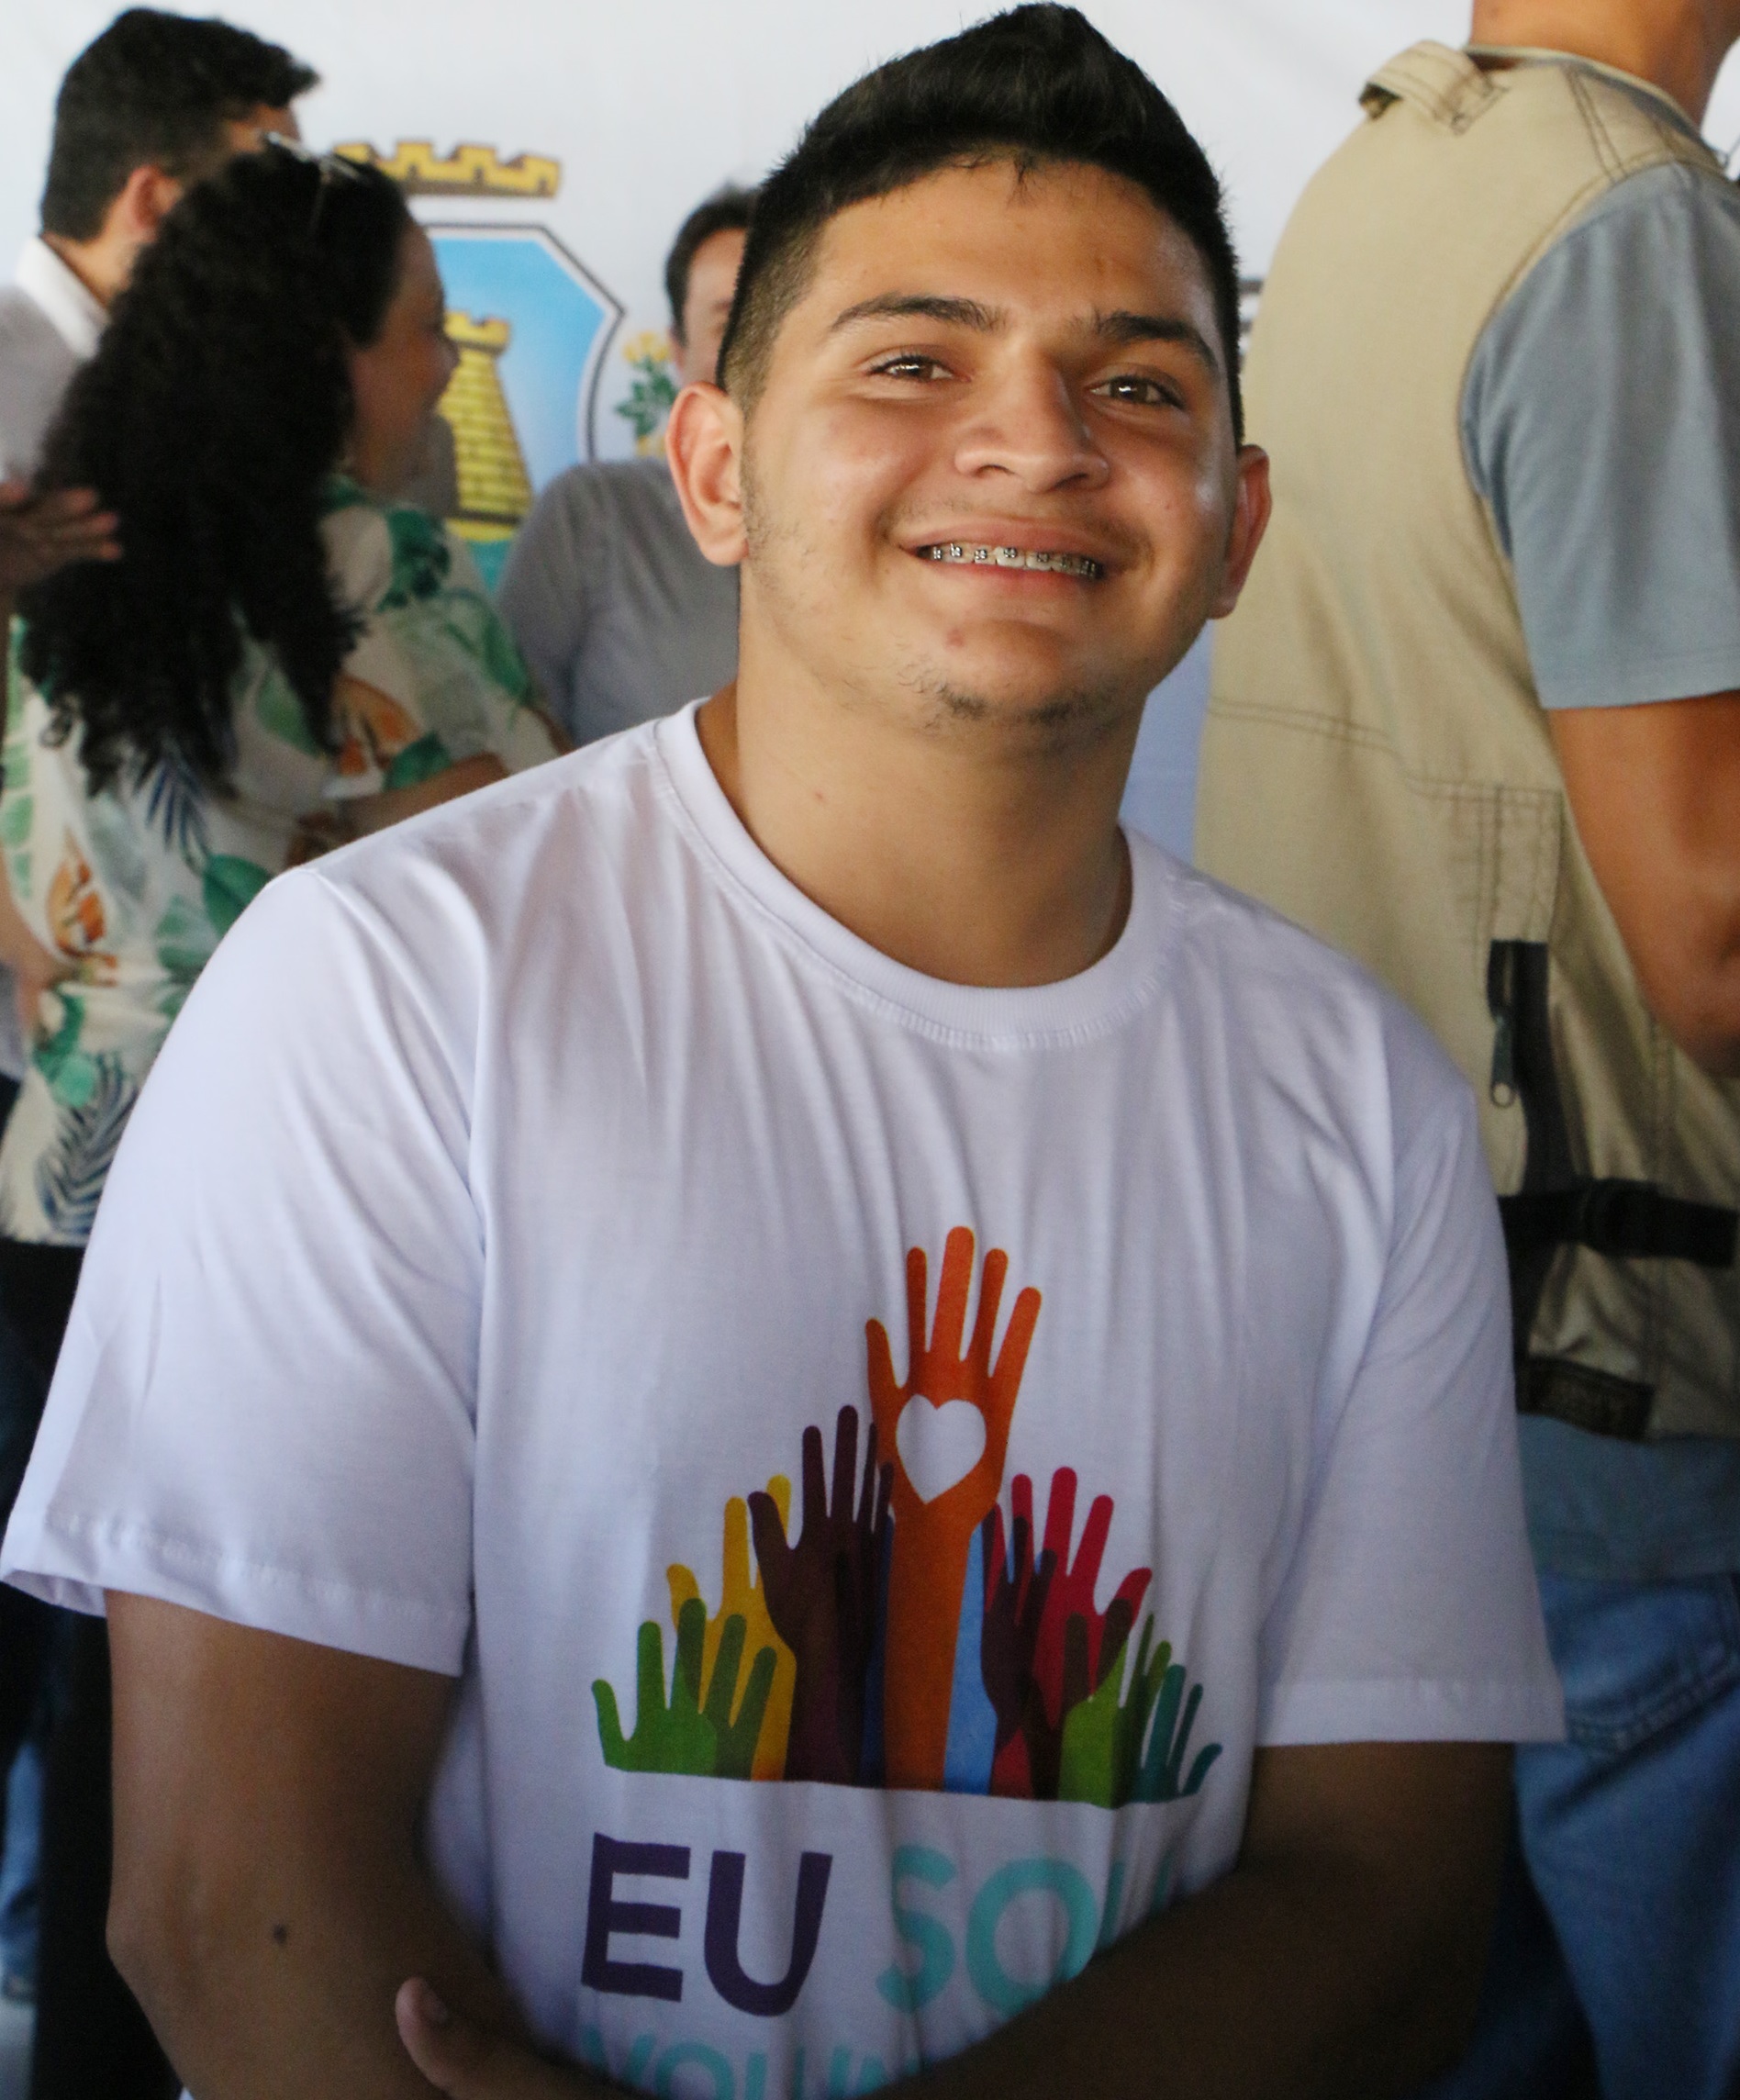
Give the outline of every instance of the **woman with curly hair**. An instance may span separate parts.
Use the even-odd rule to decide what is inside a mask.
[[[23,593],[12,630],[0,843],[13,907],[0,910],[0,947],[32,1003],[30,1063],[0,1149],[0,1301],[46,1373],[57,1351],[105,1177],[140,1088],[176,1013],[224,933],[271,877],[296,861],[553,755],[556,748],[463,543],[391,496],[416,467],[452,364],[434,253],[394,184],[378,172],[273,142],[188,192],[144,256],[50,436],[39,486],[92,492],[118,520],[119,559],[78,563]],[[57,1935],[51,1773],[38,2049],[70,2060],[54,2090],[123,2094],[138,2085],[99,2002],[120,1987],[102,1955],[100,1903]],[[95,1621],[78,1664],[94,1684],[75,1695],[99,1788],[106,1733],[106,1655]],[[106,1888],[106,1856],[70,1866],[63,1880]]]

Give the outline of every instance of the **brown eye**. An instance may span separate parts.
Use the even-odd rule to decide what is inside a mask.
[[[1143,375],[1125,374],[1106,381],[1096,390],[1110,398],[1133,405],[1147,407],[1177,407],[1182,405],[1176,392],[1159,381]]]

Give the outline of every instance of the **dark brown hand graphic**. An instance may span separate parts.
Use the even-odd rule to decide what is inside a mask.
[[[983,1527],[987,1582],[981,1641],[981,1671],[984,1687],[998,1718],[991,1792],[1029,1797],[1032,1791],[1024,1726],[1026,1709],[1033,1692],[1033,1659],[1054,1568],[1049,1555],[1033,1564],[1032,1523],[1027,1517],[1015,1517],[1010,1551],[1006,1559],[1001,1511],[995,1508]]]
[[[812,1425],[803,1432],[801,1527],[795,1544],[788,1541],[778,1506],[770,1495],[757,1491],[749,1497],[751,1522],[771,1621],[796,1659],[797,1670],[784,1778],[855,1784],[862,1766],[866,1674],[876,1640],[877,1542],[887,1509],[893,1468],[877,1464],[877,1433],[873,1424],[867,1436],[862,1490],[858,1487],[858,1412],[847,1405],[838,1416],[831,1495],[825,1481],[821,1432]]]

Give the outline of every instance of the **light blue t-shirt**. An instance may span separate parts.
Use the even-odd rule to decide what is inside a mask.
[[[1488,502],[1511,564],[1536,687],[1547,709],[1652,704],[1740,688],[1740,191],[1714,173],[1678,165],[1647,171],[1612,188],[1533,269],[1488,325],[1470,366],[1462,402],[1462,436],[1470,479]],[[1556,1574],[1661,1581],[1740,1569],[1740,1443],[1701,1437],[1634,1445],[1526,1415],[1520,1425],[1531,1534],[1539,1564]]]

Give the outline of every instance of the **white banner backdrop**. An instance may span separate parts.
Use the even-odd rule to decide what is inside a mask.
[[[534,490],[576,458],[623,456],[655,436],[667,388],[662,264],[674,231],[691,207],[727,177],[752,182],[790,146],[806,118],[871,63],[952,31],[981,12],[954,0],[887,0],[873,13],[799,0],[228,0],[228,17],[292,48],[323,75],[300,113],[310,143],[369,151],[422,181],[417,207],[435,235],[464,357],[447,410],[459,434],[462,522],[491,569]],[[1299,187],[1356,120],[1359,85],[1383,59],[1422,36],[1457,42],[1467,33],[1466,0],[1088,0],[1086,12],[1170,94],[1226,177],[1245,272],[1261,278]],[[0,0],[0,270],[34,228],[55,88],[67,63],[116,12],[111,0]],[[1138,760],[1158,834],[1185,847],[1202,682],[1200,656],[1154,717]],[[1740,132],[1740,72],[1720,84],[1708,130],[1724,151]]]

